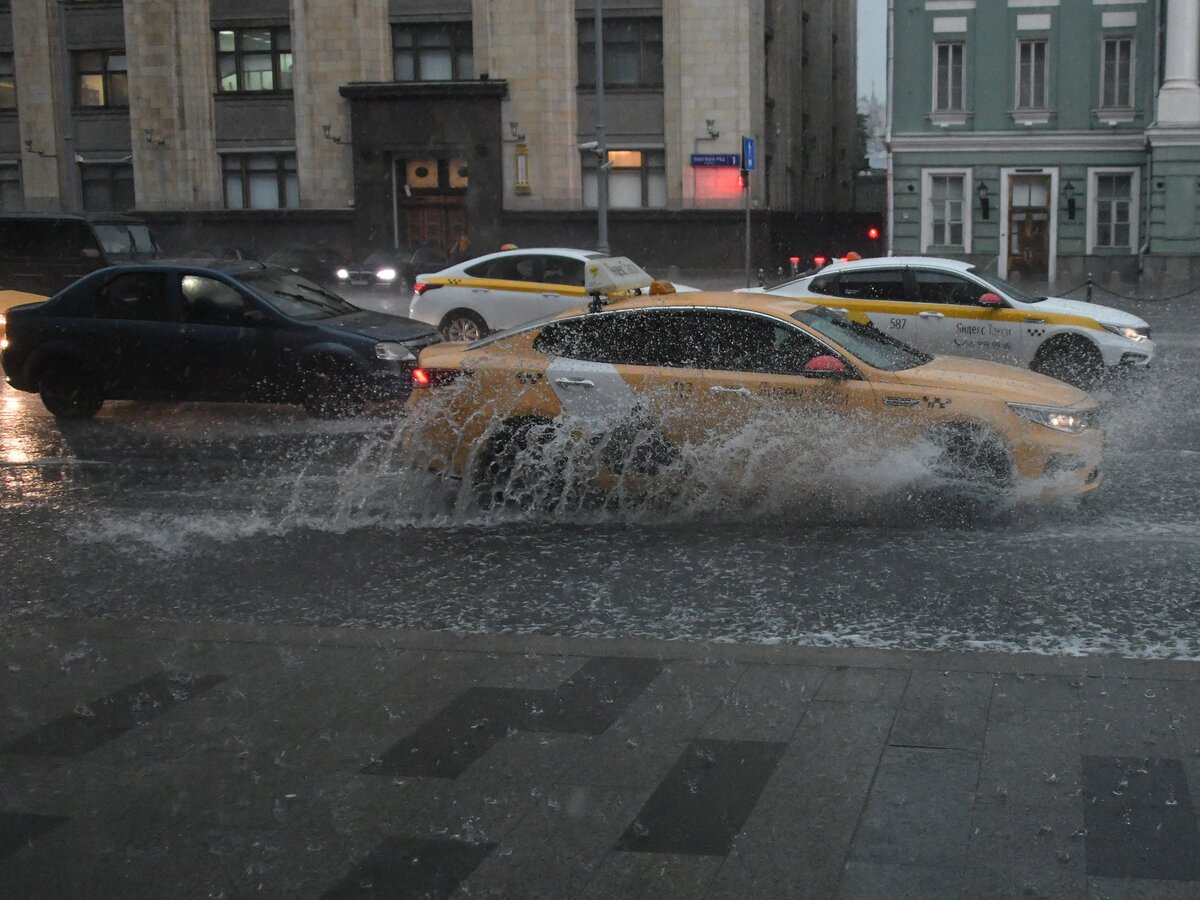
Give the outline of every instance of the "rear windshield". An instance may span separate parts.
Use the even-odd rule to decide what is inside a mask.
[[[109,260],[120,259],[145,259],[160,256],[161,252],[148,226],[143,224],[113,223],[96,223],[93,228]]]

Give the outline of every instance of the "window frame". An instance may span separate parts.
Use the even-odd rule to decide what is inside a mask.
[[[606,48],[604,91],[641,90],[649,89],[662,90],[665,85],[665,36],[662,15],[622,16],[604,17],[603,22],[605,47],[626,43],[609,39],[609,29],[615,30],[632,22],[637,23],[638,75],[636,83],[610,81],[613,66],[608,65]],[[593,17],[576,17],[577,89],[594,92],[596,87],[594,67],[595,49],[595,35],[588,40],[584,39],[582,26],[594,27]],[[657,43],[659,48],[657,56],[659,64],[655,68],[653,54],[647,52],[647,46],[655,43],[646,39],[646,23],[657,24],[659,35]],[[590,60],[591,78],[585,81],[582,62],[585,58]]]
[[[221,179],[224,209],[237,210],[276,210],[301,208],[297,155],[295,150],[261,150],[247,149],[234,152],[221,153]],[[255,206],[251,204],[251,174],[256,172],[260,174],[265,173],[267,169],[251,169],[249,165],[251,158],[274,158],[278,206]],[[241,181],[242,206],[229,206],[229,192],[228,177],[234,173],[230,160],[237,160],[237,173]],[[289,176],[296,176],[296,203],[289,206],[287,189]],[[288,168],[288,159],[292,164]]]
[[[7,59],[7,66],[0,65],[0,81],[9,81],[12,99],[11,106],[0,102],[0,114],[17,112],[19,104],[19,98],[15,67],[15,53],[11,51],[0,52],[0,63]],[[4,72],[5,67],[8,71]]]
[[[284,70],[282,55],[291,56],[291,66],[287,71],[294,80],[295,54],[290,25],[256,27],[240,25],[220,26],[213,26],[214,56],[217,82],[216,93],[223,96],[249,95],[253,96],[272,95],[291,95],[295,87],[280,87]],[[263,55],[255,52],[248,53],[241,47],[241,37],[244,33],[268,31],[271,39],[272,85],[270,89],[246,88],[243,83],[243,60],[245,56]],[[233,73],[238,87],[228,91],[223,84],[224,78],[221,73],[221,63],[224,58],[231,58],[235,61]],[[234,51],[221,50],[221,35],[228,32],[234,34]],[[278,46],[280,34],[287,34],[287,49],[283,50]]]
[[[641,153],[641,160],[638,166],[619,166],[615,164],[608,169],[610,181],[609,204],[610,209],[666,209],[669,203],[666,178],[666,150],[662,147],[618,147],[608,146],[609,162],[614,162],[612,154]],[[629,172],[635,170],[639,171],[640,187],[640,206],[614,205],[612,201],[611,176],[613,171]],[[597,209],[597,202],[588,202],[588,181],[594,177],[598,192],[599,162],[594,150],[580,151],[581,205],[584,209]],[[651,180],[653,176],[661,177],[661,204],[651,204]],[[647,160],[653,154],[653,161]]]
[[[1017,42],[1015,84],[1015,98],[1014,109],[1018,112],[1043,112],[1049,110],[1049,46],[1050,42],[1048,37],[1018,37]],[[1023,104],[1022,77],[1024,65],[1023,60],[1023,49],[1025,45],[1042,47],[1041,74],[1041,95],[1037,103]],[[1031,60],[1030,69],[1032,79],[1035,69]]]
[[[1127,112],[1135,109],[1136,85],[1136,38],[1132,35],[1106,35],[1101,35],[1100,74],[1100,94],[1098,107],[1100,111],[1118,111]],[[1129,49],[1126,91],[1127,95],[1125,103],[1117,102],[1111,105],[1106,103],[1109,84],[1108,79],[1107,51],[1109,43],[1118,44],[1127,42]],[[1114,93],[1119,90],[1120,86],[1118,73]]]
[[[1137,253],[1140,237],[1139,233],[1141,189],[1140,182],[1141,170],[1137,167],[1092,167],[1088,169],[1087,220],[1087,235],[1085,251],[1087,255],[1099,254],[1104,255],[1132,255]],[[1129,211],[1129,245],[1111,246],[1097,243],[1099,223],[1099,177],[1119,175],[1130,176]]]
[[[20,159],[6,160],[0,160],[0,212],[21,212],[25,210],[23,187],[23,176],[21,163]],[[16,206],[10,208],[4,204],[5,190],[4,185],[15,186],[15,191],[13,195],[17,201]]]
[[[73,79],[73,110],[78,111],[109,110],[127,110],[129,106],[128,54],[125,49],[107,48],[71,49],[71,64]],[[82,80],[85,76],[97,76],[101,78],[103,93],[102,103],[86,105],[82,101],[83,91]],[[125,103],[113,103],[110,99],[112,95],[112,75],[121,72],[125,77]],[[81,57],[99,54],[102,60],[99,70],[81,68]],[[111,70],[109,64],[112,57],[122,57],[126,59],[125,69]]]
[[[966,92],[965,87],[966,77],[966,43],[963,39],[952,41],[933,41],[933,68],[932,105],[931,112],[935,114],[960,114],[966,112]],[[959,73],[957,105],[940,105],[940,50],[947,47],[952,57],[954,48],[958,48],[959,62]],[[948,90],[952,95],[954,85],[950,83]],[[950,61],[951,77],[953,73],[953,60]]]
[[[105,161],[78,162],[80,184],[81,202],[84,212],[107,212],[120,213],[130,211],[136,208],[136,177],[134,167],[131,162]],[[88,184],[106,184],[110,205],[105,207],[88,206]],[[129,198],[131,202],[127,205],[120,205],[116,185],[128,183],[129,188]],[[106,178],[93,177],[102,169],[108,170]],[[129,177],[118,177],[127,172]]]
[[[462,81],[473,81],[475,76],[473,23],[470,19],[439,22],[400,22],[391,24],[390,35],[392,55],[392,82],[403,83]],[[451,75],[450,79],[434,79],[422,77],[421,66],[422,49],[429,50],[448,49],[450,53]],[[422,31],[428,32],[448,26],[450,33],[450,44],[444,47],[440,45],[422,47],[418,38]],[[410,79],[399,79],[397,62],[399,54],[404,51],[412,52],[414,77]],[[407,47],[399,47],[396,42],[397,33],[405,29],[413,31],[412,44]],[[469,60],[471,71],[464,74],[460,65],[463,55]],[[466,38],[465,45],[458,41],[464,34]]]
[[[921,254],[928,254],[933,247],[966,255],[972,252],[972,232],[974,187],[973,182],[973,169],[965,167],[938,167],[922,169],[921,216]],[[962,245],[939,243],[936,239],[933,212],[933,179],[941,177],[961,177],[963,181],[963,209],[962,218],[963,240]]]

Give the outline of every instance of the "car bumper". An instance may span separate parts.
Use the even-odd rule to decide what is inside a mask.
[[[1014,460],[1018,481],[1018,497],[1022,500],[1037,502],[1081,496],[1095,492],[1103,482],[1103,432],[1096,427],[1076,436],[1039,426],[1026,433],[1027,440],[1016,449]]]
[[[412,364],[395,362],[383,365],[371,371],[365,379],[365,392],[367,400],[394,400],[407,398],[412,390]]]
[[[1149,367],[1155,356],[1156,350],[1153,340],[1134,341],[1117,335],[1106,333],[1096,341],[1101,353],[1106,367],[1111,368],[1123,368],[1144,369]]]

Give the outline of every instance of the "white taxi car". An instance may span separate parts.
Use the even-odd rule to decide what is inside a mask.
[[[497,252],[463,262],[431,274],[417,274],[408,316],[436,326],[447,341],[474,341],[493,331],[506,329],[583,306],[586,302],[585,262],[604,256],[592,251],[563,248],[532,248]],[[676,284],[676,291],[685,292],[695,289]]]
[[[982,358],[1022,366],[1077,384],[1086,384],[1106,370],[1121,367],[1146,368],[1156,354],[1148,323],[1132,314],[1101,305],[1062,298],[1029,296],[1009,283],[964,261],[927,257],[885,257],[835,263],[814,274],[768,288],[748,289],[752,292],[798,298],[837,310],[930,353]]]

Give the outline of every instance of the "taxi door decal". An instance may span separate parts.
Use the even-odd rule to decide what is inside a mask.
[[[575,418],[613,421],[633,410],[637,403],[637,397],[634,391],[612,364],[577,360],[556,356],[546,369],[546,378],[558,399],[564,416]]]

